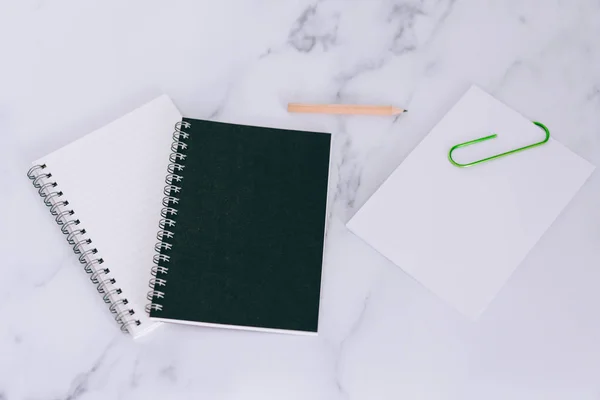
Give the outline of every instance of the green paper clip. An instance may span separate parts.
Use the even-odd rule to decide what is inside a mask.
[[[492,139],[497,137],[497,134],[493,134],[488,136],[483,137],[470,141],[458,144],[454,146],[449,150],[448,157],[450,163],[457,167],[468,167],[479,164],[509,155],[536,147],[541,145],[547,143],[550,137],[550,133],[547,127],[543,124],[539,122],[533,121],[533,123],[541,128],[545,131],[545,139],[539,142],[519,148],[502,153],[479,160],[470,163],[464,164],[460,164],[453,160],[452,155],[453,151],[459,148],[466,147],[474,144]]]

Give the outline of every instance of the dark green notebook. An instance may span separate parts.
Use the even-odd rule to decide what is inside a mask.
[[[331,138],[330,134],[237,125],[184,118],[176,127],[163,203],[156,255],[148,307],[151,317],[163,321],[237,328],[279,330],[317,333],[318,322]]]

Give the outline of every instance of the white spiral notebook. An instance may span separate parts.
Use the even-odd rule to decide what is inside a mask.
[[[173,127],[182,117],[168,96],[162,96],[117,120],[58,150],[35,161],[27,174],[79,259],[95,288],[100,293],[122,330],[139,337],[161,324],[148,318],[145,307],[157,229],[160,216],[157,211],[161,208],[165,175],[171,149]]]

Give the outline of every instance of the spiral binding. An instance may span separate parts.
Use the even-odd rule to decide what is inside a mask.
[[[87,233],[85,229],[80,227],[80,220],[75,217],[75,211],[69,208],[69,200],[63,199],[64,193],[58,189],[58,184],[52,180],[52,174],[48,172],[46,164],[32,166],[27,173],[34,186],[54,217],[56,222],[61,228],[62,233],[66,235],[66,240],[72,247],[75,254],[79,256],[80,263],[84,265],[84,269],[90,276],[92,283],[96,284],[97,291],[104,295],[103,299],[109,306],[110,311],[116,315],[115,319],[123,332],[128,332],[130,326],[136,326],[141,324],[140,320],[134,317],[135,311],[127,306],[128,300],[122,296],[122,291],[116,284],[116,280],[112,277],[109,269],[102,266],[104,260],[98,256],[98,250],[92,246],[92,240],[86,237]]]
[[[189,138],[189,134],[183,130],[192,127],[189,122],[184,121],[176,123],[171,148],[172,152],[169,158],[170,163],[167,168],[168,173],[165,179],[166,186],[164,188],[163,192],[165,196],[162,201],[163,207],[160,212],[161,218],[159,222],[159,230],[156,237],[159,241],[155,246],[156,253],[153,258],[154,265],[151,269],[151,275],[154,277],[149,280],[149,286],[152,290],[147,293],[147,299],[151,302],[145,306],[147,314],[153,310],[158,311],[162,311],[163,305],[155,301],[164,298],[165,294],[164,289],[167,283],[168,267],[162,265],[169,262],[170,257],[166,252],[171,250],[173,246],[168,240],[174,238],[174,233],[170,229],[174,227],[177,222],[169,217],[177,215],[177,210],[175,207],[179,202],[179,198],[175,196],[181,192],[182,187],[175,185],[183,180],[183,176],[177,174],[184,170],[183,162],[187,156],[183,153],[188,147],[184,140]]]

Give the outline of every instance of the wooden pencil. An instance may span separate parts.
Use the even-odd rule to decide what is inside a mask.
[[[389,106],[359,105],[329,104],[312,104],[290,103],[288,105],[288,112],[299,113],[320,113],[324,114],[367,115],[389,116],[402,114],[408,110]]]

